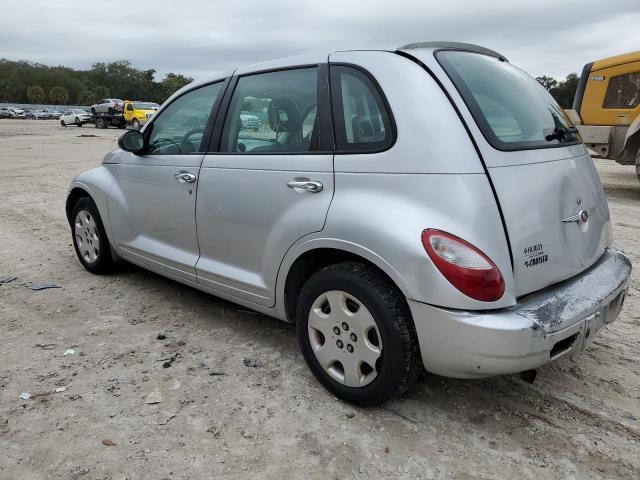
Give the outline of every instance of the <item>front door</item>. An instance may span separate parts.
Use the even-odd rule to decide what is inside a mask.
[[[195,217],[196,193],[200,166],[209,140],[205,132],[216,109],[216,101],[221,92],[223,81],[192,90],[179,97],[164,109],[145,130],[146,146],[145,153],[138,155],[126,152],[121,153],[119,162],[108,166],[116,179],[109,192],[109,215],[117,245],[125,258],[167,275],[196,282],[195,265],[199,255]]]
[[[196,267],[199,282],[208,287],[265,306],[272,306],[275,302],[275,284],[278,268],[287,250],[301,237],[322,229],[333,193],[333,158],[329,140],[320,133],[328,130],[328,88],[326,80],[326,65],[239,76],[231,99],[221,138],[219,153],[208,154],[203,162],[199,180],[196,213],[201,256]]]

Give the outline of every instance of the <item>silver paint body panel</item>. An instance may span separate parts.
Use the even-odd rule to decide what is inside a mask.
[[[436,80],[417,63],[390,51],[348,51],[279,60],[236,70],[236,74],[323,62],[355,64],[367,70],[377,80],[389,103],[397,128],[397,140],[390,149],[377,153],[290,155],[229,155],[217,153],[177,156],[138,156],[118,150],[107,155],[102,166],[78,176],[70,187],[84,189],[98,205],[108,236],[117,254],[136,264],[186,284],[272,316],[289,321],[285,313],[285,283],[291,267],[300,256],[320,247],[343,250],[364,258],[385,272],[405,295],[412,311],[425,365],[431,371],[456,376],[478,376],[512,372],[537,362],[489,362],[477,372],[468,369],[477,360],[465,354],[468,341],[485,352],[516,339],[509,354],[530,358],[532,351],[541,352],[533,320],[520,315],[524,298],[543,309],[550,290],[560,298],[567,292],[556,285],[563,280],[580,282],[586,270],[604,272],[611,264],[604,261],[611,243],[610,218],[600,180],[583,146],[499,153],[486,142],[457,92],[433,56],[433,48],[409,51],[428,66],[450,96],[455,108]],[[465,239],[486,253],[502,271],[506,286],[503,298],[487,304],[470,298],[455,289],[430,262],[419,237],[425,228],[438,228]],[[561,219],[573,214],[574,196],[596,207],[586,236],[577,223],[561,223]],[[623,290],[630,272],[620,267],[617,277],[603,275],[598,306]],[[524,256],[518,252],[535,243],[543,243],[551,258],[537,270],[523,267]],[[585,307],[562,321],[565,329],[585,328],[584,317],[593,313],[594,305],[579,304]],[[288,182],[301,178],[323,182],[324,189],[317,194],[286,187]],[[195,87],[225,77],[220,76],[196,82],[173,95],[153,118],[158,118],[170,100]],[[177,183],[173,175],[180,170],[197,176],[194,184]],[[546,347],[555,331],[544,331]],[[617,262],[624,263],[625,256],[616,252]],[[507,236],[501,220],[501,209],[506,221]],[[510,241],[514,256],[514,266],[509,255]],[[458,115],[466,121],[470,136]]]

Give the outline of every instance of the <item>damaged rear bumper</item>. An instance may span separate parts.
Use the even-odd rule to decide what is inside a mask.
[[[432,373],[459,378],[470,378],[515,373],[535,368],[564,355],[577,353],[585,348],[604,325],[616,319],[624,302],[632,265],[624,253],[608,247],[597,263],[577,276],[520,299],[515,306],[504,309],[488,311],[466,311],[445,309],[409,300],[425,368]]]

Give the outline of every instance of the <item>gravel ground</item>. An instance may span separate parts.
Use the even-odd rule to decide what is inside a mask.
[[[640,324],[639,267],[634,270],[627,302],[618,321],[608,326],[585,353],[540,369],[533,386],[514,376],[471,381],[426,376],[406,395],[375,409],[356,409],[332,397],[311,377],[298,350],[294,328],[132,266],[112,276],[91,276],[75,258],[64,210],[66,189],[73,175],[98,164],[105,152],[115,147],[120,131],[60,126],[57,122],[0,120],[0,275],[18,277],[0,288],[0,479],[58,479],[341,478],[640,478]],[[610,201],[616,245],[628,253],[635,265],[640,265],[640,185],[632,167],[622,167],[610,161],[596,161]],[[62,288],[33,291],[22,285],[31,281],[54,282]],[[162,367],[168,357],[176,358],[167,369]],[[19,398],[23,391],[32,395],[27,401]]]

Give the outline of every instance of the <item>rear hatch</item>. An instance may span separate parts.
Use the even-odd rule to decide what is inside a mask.
[[[537,81],[499,56],[463,51],[448,50],[436,53],[436,58],[456,88],[474,119],[478,128],[472,128],[493,185],[502,211],[512,252],[516,295],[521,296],[571,277],[585,270],[599,259],[611,241],[610,217],[604,191],[595,167],[572,123],[555,101]]]

